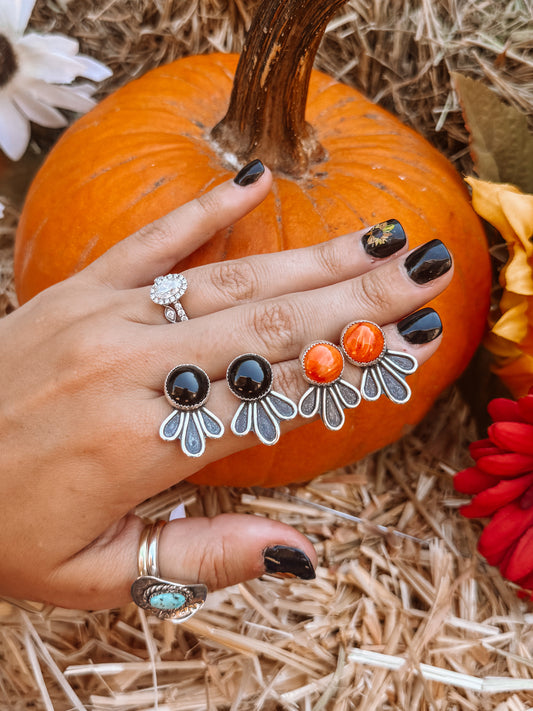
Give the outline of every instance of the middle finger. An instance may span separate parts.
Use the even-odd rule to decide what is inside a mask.
[[[150,386],[160,391],[162,371],[166,365],[168,370],[179,363],[195,363],[208,372],[210,378],[222,378],[228,363],[236,356],[248,352],[258,353],[274,363],[297,357],[306,343],[318,339],[325,339],[337,342],[343,327],[350,321],[363,319],[382,324],[394,322],[421,307],[444,290],[452,277],[452,258],[441,240],[433,240],[400,257],[358,277],[328,286],[238,306],[191,320],[178,326],[151,327],[150,342],[155,351],[161,354],[161,360],[152,364]]]

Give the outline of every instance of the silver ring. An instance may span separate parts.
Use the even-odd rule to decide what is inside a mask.
[[[164,314],[167,321],[174,323],[178,321],[187,321],[188,317],[180,301],[188,286],[187,280],[183,274],[168,274],[156,278],[151,288],[150,297],[153,302],[164,307]]]
[[[189,618],[203,606],[207,596],[207,587],[203,584],[194,584],[188,585],[160,578],[159,570],[158,549],[161,532],[167,522],[163,520],[158,520],[152,523],[147,523],[140,535],[137,560],[138,564],[139,575],[131,586],[131,595],[135,604],[153,614],[159,618],[181,622]]]

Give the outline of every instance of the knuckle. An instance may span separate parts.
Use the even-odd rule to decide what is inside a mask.
[[[288,397],[294,399],[298,398],[302,391],[302,384],[305,382],[301,376],[299,366],[293,362],[276,363],[274,374],[274,389]]]
[[[195,199],[194,204],[202,215],[208,218],[213,218],[219,216],[222,206],[220,200],[211,190]]]
[[[346,261],[346,254],[342,252],[339,242],[339,240],[335,239],[321,243],[316,246],[315,257],[321,270],[330,278],[337,281],[345,269]]]
[[[159,246],[172,242],[174,238],[173,231],[169,223],[164,217],[152,223],[141,227],[133,236],[143,244],[150,243]]]
[[[387,280],[381,279],[376,272],[369,272],[364,275],[353,283],[353,296],[356,302],[360,306],[363,313],[381,311],[390,311],[393,307],[393,291],[389,288]]]
[[[235,301],[253,301],[258,291],[258,285],[259,281],[258,276],[255,270],[249,262],[241,261],[234,262],[223,262],[213,265],[213,271],[211,277],[211,281],[214,287],[222,294],[225,299],[229,298]]]
[[[253,312],[251,327],[256,340],[263,345],[268,353],[279,353],[283,355],[292,351],[296,343],[295,335],[298,330],[299,317],[293,304],[288,301],[284,302],[266,302],[258,305]]]

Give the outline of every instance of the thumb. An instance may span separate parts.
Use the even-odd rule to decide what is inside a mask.
[[[203,583],[212,591],[267,574],[279,577],[314,578],[317,559],[313,546],[305,536],[286,524],[258,516],[239,514],[224,514],[211,518],[191,518],[171,521],[162,530],[158,546],[159,577],[184,584]],[[145,522],[136,516],[131,515],[123,519],[115,531],[109,531],[97,541],[63,564],[54,574],[54,604],[82,609],[98,609],[116,607],[131,602],[130,586],[138,575],[137,560],[139,541]]]

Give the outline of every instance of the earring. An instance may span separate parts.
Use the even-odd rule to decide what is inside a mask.
[[[206,437],[219,438],[223,435],[224,427],[221,421],[211,412],[203,406],[209,396],[210,388],[210,382],[206,373],[199,366],[188,364],[183,364],[172,369],[166,377],[164,388],[164,395],[175,410],[160,425],[160,435],[163,440],[170,441],[179,439],[184,453],[191,457],[199,457],[204,453]]]
[[[235,413],[231,423],[231,429],[237,436],[243,436],[253,431],[262,443],[269,445],[275,444],[280,436],[279,421],[293,419],[297,413],[296,405],[287,397],[272,390],[273,373],[270,363],[260,355],[249,353],[237,357],[228,366],[226,377],[230,389],[237,397],[243,401]]]
[[[360,392],[357,388],[341,378],[344,368],[344,360],[341,350],[335,345],[326,341],[317,341],[308,345],[302,352],[300,356],[300,362],[304,377],[311,386],[303,395],[299,402],[299,412],[303,417],[310,418],[319,413],[326,427],[331,430],[339,430],[345,423],[344,408],[352,409],[358,406],[361,400]]]
[[[364,369],[360,386],[361,394],[363,398],[369,401],[377,400],[384,392],[391,401],[400,404],[406,403],[411,398],[411,389],[405,381],[406,376],[415,372],[418,366],[416,359],[411,354],[387,350],[385,336],[381,328],[373,322],[361,320],[349,323],[342,332],[340,340],[343,351],[350,362],[355,365]]]

